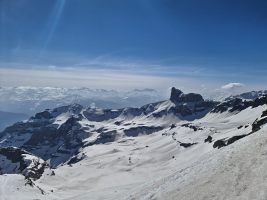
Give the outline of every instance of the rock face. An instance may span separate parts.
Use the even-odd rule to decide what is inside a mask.
[[[74,155],[75,155],[79,148],[83,147],[83,139],[88,138],[90,134],[78,122],[84,118],[80,114],[82,110],[82,107],[76,104],[66,107],[60,107],[53,110],[48,110],[37,114],[33,117],[31,117],[28,121],[15,123],[14,125],[6,128],[0,135],[0,139],[3,142],[0,144],[0,148],[11,147],[15,147],[23,149],[45,160],[49,160],[52,167],[56,167],[60,164],[64,163]],[[63,118],[62,121],[58,121],[58,117]]]
[[[202,102],[204,101],[203,97],[199,94],[194,93],[184,94],[181,90],[177,89],[174,87],[172,87],[171,92],[170,100],[175,103],[183,103],[198,102]]]
[[[173,102],[179,101],[178,100],[183,93],[181,90],[177,89],[174,87],[171,88],[171,93],[170,100]]]
[[[265,111],[267,110],[263,111],[261,117],[256,119],[252,124],[252,128],[251,132],[247,133],[248,134],[237,135],[230,138],[221,139],[214,142],[213,148],[219,148],[230,145],[239,140],[252,134],[253,134],[261,129],[263,125],[267,124],[267,115],[266,117],[267,111]],[[251,102],[253,103],[249,103],[257,107],[258,105],[257,101],[258,102],[264,102],[261,100],[257,99],[253,101]],[[244,126],[241,126],[237,128],[240,129]],[[204,141],[206,142],[206,141],[208,138]]]
[[[184,117],[193,116],[191,115],[196,115],[199,113],[208,112],[215,107],[218,103],[219,102],[211,101],[205,101],[201,95],[200,94],[192,93],[184,94],[181,90],[177,89],[173,86],[171,90],[170,101],[176,105],[167,111],[169,112],[167,113],[172,113],[175,115],[180,115]],[[157,113],[156,115],[162,116],[163,115],[165,111],[161,112],[163,113]]]
[[[265,116],[264,112],[262,116],[260,119],[256,119],[252,125],[252,132],[255,132],[261,129],[261,126],[267,123],[267,116]]]
[[[124,131],[126,136],[137,137],[139,135],[145,134],[148,135],[161,130],[164,128],[162,127],[146,126],[137,126],[139,127],[135,127],[125,130]]]
[[[253,108],[267,104],[267,95],[264,95],[260,97],[253,100],[249,100],[249,101],[239,98],[231,98],[224,101],[215,107],[212,111],[214,113],[222,113],[227,111],[232,112],[238,112],[248,108],[248,107],[252,107]]]
[[[191,93],[187,93],[189,94],[183,94],[180,98],[181,101],[184,102],[200,102],[204,101],[203,97],[199,94]]]
[[[12,147],[8,147],[6,148],[0,148],[0,174],[21,174],[25,176],[26,178],[30,178],[34,180],[39,179],[42,175],[46,167],[47,168],[48,168],[48,164],[43,160],[35,156],[24,150],[17,148]]]

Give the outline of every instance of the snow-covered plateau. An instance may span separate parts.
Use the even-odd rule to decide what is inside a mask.
[[[220,102],[204,100],[201,95],[193,93],[186,94],[176,88],[172,88],[169,100],[149,104],[136,108],[131,107],[115,109],[88,107],[77,104],[73,104],[45,110],[24,121],[18,122],[8,127],[0,133],[0,199],[7,200],[19,199],[23,200],[38,199],[101,200],[106,199],[139,200],[167,200],[171,199],[188,200],[262,200],[267,199],[267,134],[267,97],[265,92],[251,95],[232,96]]]

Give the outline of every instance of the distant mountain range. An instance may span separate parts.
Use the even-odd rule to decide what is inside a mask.
[[[85,106],[104,108],[113,108],[115,109],[127,107],[139,107],[149,103],[163,100],[166,98],[166,94],[153,89],[136,89],[129,91],[120,91],[99,89],[79,88],[70,88],[48,87],[26,87],[23,86],[19,87],[0,87],[0,111],[18,113],[22,113],[29,116],[46,109],[56,108],[56,107],[69,105],[75,103]],[[267,91],[254,91],[235,96],[232,96],[228,93],[215,93],[212,95],[204,97],[213,100],[222,101],[226,98],[233,98],[237,97],[245,99],[254,99],[262,95],[267,93]]]
[[[10,112],[20,113],[24,113],[27,115],[32,115],[45,109],[49,108],[53,108],[67,105],[75,103],[80,104],[84,106],[94,106],[104,108],[113,108],[134,107],[138,107],[151,102],[159,101],[164,99],[164,95],[161,95],[158,91],[151,89],[136,89],[129,91],[120,91],[99,89],[79,88],[67,88],[45,87],[0,87],[0,110]]]
[[[246,100],[253,100],[257,98],[262,97],[262,96],[267,95],[267,90],[263,90],[259,91],[255,91],[247,92],[237,95],[227,97],[226,100],[235,99],[233,98],[238,98]]]

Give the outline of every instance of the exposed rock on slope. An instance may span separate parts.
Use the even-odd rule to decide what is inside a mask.
[[[51,166],[55,167],[60,164],[68,160],[71,156],[77,152],[77,151],[83,144],[82,140],[88,137],[90,134],[84,130],[84,128],[78,123],[83,117],[79,114],[83,108],[75,103],[74,105],[57,108],[53,110],[47,110],[43,112],[39,113],[32,117],[26,122],[19,122],[5,129],[1,134],[1,139],[2,141],[0,145],[2,147],[6,147],[13,146],[17,147],[22,148],[45,160],[50,160]]]
[[[250,132],[246,134],[236,135],[230,138],[226,138],[215,141],[213,145],[214,148],[219,148],[230,145],[239,140],[254,133],[258,131],[262,128],[263,125],[267,124],[267,110],[266,110],[262,112],[261,116],[254,121],[251,126],[252,127]],[[254,102],[263,102],[260,100],[260,101],[257,99],[250,104],[253,105],[258,108],[258,104]],[[239,129],[242,128],[243,126],[241,127],[241,126],[237,128]],[[265,104],[260,104],[263,105]],[[255,106],[256,104],[257,106]]]
[[[199,94],[194,93],[184,94],[181,90],[177,89],[174,87],[172,87],[171,92],[170,100],[175,103],[183,103],[198,102],[202,102],[204,101],[203,97]]]
[[[16,148],[12,147],[8,147],[6,148],[0,148],[0,174],[23,174],[26,178],[30,178],[35,180],[41,177],[44,171],[48,166],[46,162],[39,158],[21,149]]]
[[[243,99],[237,98],[232,98],[228,100],[226,100],[215,107],[212,111],[212,112],[217,113],[221,113],[227,111],[231,112],[235,112],[235,111],[239,112],[246,109],[246,108],[251,107],[255,108],[259,106],[261,106],[267,104],[267,96],[264,95],[264,96],[259,97],[253,100],[249,100],[249,101]]]

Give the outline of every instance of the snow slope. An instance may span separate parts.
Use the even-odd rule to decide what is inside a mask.
[[[203,102],[174,102],[169,100],[144,106],[137,109],[131,108],[115,110],[84,108],[77,105],[62,107],[52,111],[40,113],[31,118],[29,122],[11,127],[3,132],[0,147],[9,144],[9,136],[13,135],[13,139],[25,134],[25,140],[10,144],[21,147],[29,140],[37,123],[37,128],[48,126],[58,129],[65,127],[59,138],[63,139],[68,136],[73,140],[77,138],[77,129],[81,142],[76,150],[69,154],[68,159],[60,162],[53,171],[46,169],[41,177],[34,181],[34,187],[26,186],[19,176],[9,174],[0,177],[1,186],[0,194],[19,188],[11,197],[4,197],[8,199],[26,197],[42,199],[127,199],[131,200],[136,199],[183,199],[188,200],[203,199],[266,199],[266,156],[267,104],[265,97],[246,103],[239,101],[233,104],[226,102],[199,109]],[[40,139],[34,147],[45,150],[46,146]],[[45,156],[34,148],[32,152],[41,157]],[[12,187],[5,184],[7,180],[15,182]],[[56,146],[56,154],[60,157],[58,150],[62,150],[62,146]],[[225,146],[214,146],[219,140]],[[18,135],[18,130],[25,133]],[[53,158],[46,157],[48,162]]]

